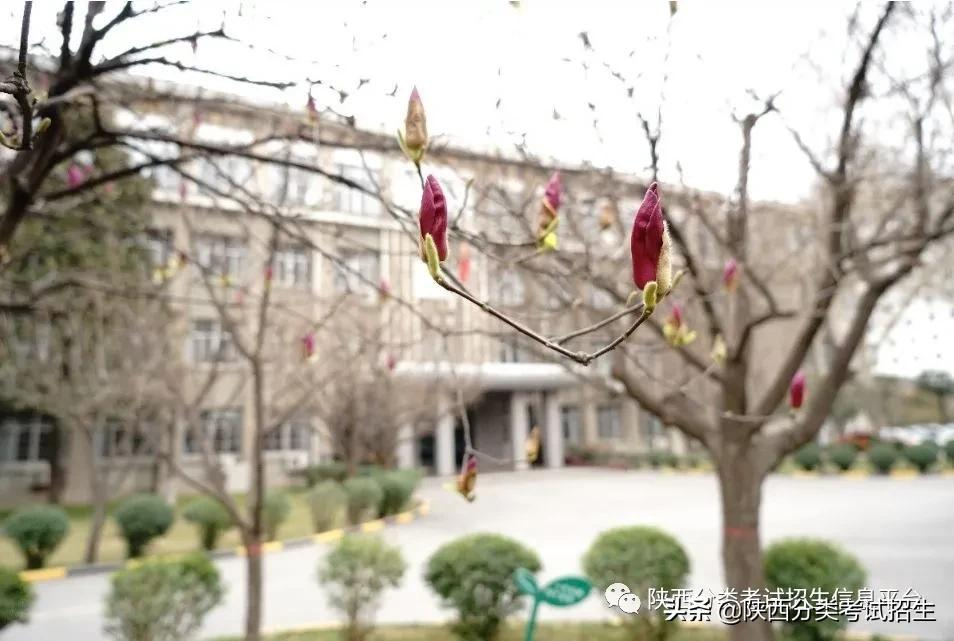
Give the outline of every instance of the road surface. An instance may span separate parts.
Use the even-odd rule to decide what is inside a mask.
[[[424,563],[438,546],[465,533],[492,531],[503,533],[536,548],[544,564],[542,579],[579,571],[579,559],[598,533],[610,527],[635,524],[655,525],[669,531],[686,547],[692,562],[690,585],[719,590],[722,584],[719,547],[720,510],[714,476],[573,468],[562,470],[481,475],[477,486],[478,499],[471,505],[441,487],[439,479],[426,479],[420,494],[431,501],[431,513],[415,522],[386,529],[382,536],[402,549],[409,566],[402,587],[386,594],[377,616],[380,622],[430,622],[448,618],[421,578]],[[927,639],[954,639],[954,477],[933,477],[905,480],[881,478],[856,479],[773,476],[764,487],[763,535],[767,541],[794,535],[821,537],[841,543],[863,560],[872,589],[914,588],[936,605],[937,623],[906,624],[860,623],[853,627],[861,631],[907,633]],[[29,625],[12,627],[0,634],[3,641],[97,641],[103,639],[101,613],[109,575],[96,575],[36,584],[38,596]],[[311,546],[269,554],[266,558],[265,627],[270,630],[330,623],[336,620],[315,580],[316,566],[327,547]],[[229,589],[225,602],[208,616],[202,637],[240,634],[243,614],[243,559],[231,558],[217,562]],[[543,618],[594,619],[608,617],[608,608],[595,595],[577,607],[542,612]]]

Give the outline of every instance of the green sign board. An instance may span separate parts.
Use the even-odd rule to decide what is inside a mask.
[[[524,641],[532,641],[535,631],[537,613],[540,603],[545,603],[557,607],[566,607],[574,605],[585,599],[589,594],[592,588],[591,584],[585,578],[572,576],[557,578],[541,588],[532,573],[524,568],[518,568],[514,574],[514,583],[520,592],[532,597],[533,603],[525,634]]]

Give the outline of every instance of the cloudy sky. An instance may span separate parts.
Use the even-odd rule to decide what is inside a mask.
[[[756,198],[793,202],[810,194],[816,177],[785,127],[795,127],[821,156],[839,128],[837,106],[849,67],[857,58],[859,45],[845,34],[853,3],[682,2],[671,20],[668,1],[551,3],[547,0],[467,2],[435,1],[423,2],[193,2],[115,34],[113,52],[142,41],[146,34],[182,34],[226,24],[228,33],[246,44],[203,42],[195,53],[185,44],[175,53],[183,62],[243,75],[300,83],[285,92],[242,89],[215,79],[155,68],[149,73],[218,89],[250,91],[260,98],[303,106],[313,79],[325,83],[312,88],[320,108],[355,116],[360,127],[393,132],[402,121],[407,93],[416,84],[424,98],[431,133],[459,145],[509,153],[517,141],[545,159],[570,164],[588,163],[644,176],[649,158],[637,115],[642,114],[656,128],[662,114],[662,179],[678,182],[677,163],[691,186],[729,194],[735,184],[739,135],[732,118],[759,106],[753,98],[778,94],[779,113],[765,118],[755,132],[751,191]],[[928,366],[954,367],[929,336],[951,336],[954,324],[943,301],[930,322],[925,312],[901,319],[888,344],[904,346],[903,352],[879,353],[880,369],[907,375]],[[910,70],[923,62],[923,49],[915,35],[901,33],[885,41],[885,63]],[[59,4],[39,3],[34,8],[35,35],[52,48],[59,46],[53,16]],[[878,125],[885,145],[891,146],[900,123],[887,114]],[[867,29],[880,6],[863,6],[857,18]],[[18,23],[18,10],[9,5],[8,30]],[[349,93],[344,101],[328,84]]]

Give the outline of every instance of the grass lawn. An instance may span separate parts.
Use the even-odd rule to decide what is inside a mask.
[[[614,626],[603,623],[562,623],[539,623],[534,637],[538,641],[627,641],[626,630],[620,626]],[[444,626],[382,626],[369,636],[368,641],[456,641],[456,637]],[[690,627],[680,626],[672,633],[667,641],[724,641],[725,635],[719,628],[695,626]],[[338,630],[327,629],[282,633],[265,637],[270,641],[339,641],[342,637]],[[522,641],[524,632],[522,623],[513,623],[502,631],[498,641]],[[239,637],[218,639],[217,641],[239,641]]]
[[[66,537],[48,562],[48,566],[74,565],[82,562],[90,520],[89,507],[67,507],[70,518],[70,529]],[[177,518],[166,535],[154,541],[149,550],[150,553],[170,553],[191,551],[199,548],[198,536],[195,526],[181,518],[181,509],[195,496],[182,496],[177,502]],[[283,539],[308,536],[312,533],[311,519],[304,488],[289,488],[288,492],[292,503],[292,509],[288,519],[279,530],[279,537]],[[99,562],[112,562],[124,560],[125,555],[125,544],[112,518],[108,516],[100,546]],[[0,536],[0,555],[3,565],[22,567],[23,561],[19,550],[11,540]],[[233,528],[220,537],[218,548],[234,548],[240,544],[237,531]],[[0,521],[7,515],[0,514]]]

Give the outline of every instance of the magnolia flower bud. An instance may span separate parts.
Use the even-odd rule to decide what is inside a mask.
[[[696,332],[689,329],[683,320],[682,311],[679,305],[674,303],[669,317],[663,325],[663,333],[668,342],[674,347],[682,347],[690,344],[696,339]]]
[[[651,281],[656,281],[660,297],[665,296],[672,287],[671,246],[667,225],[663,218],[657,183],[653,183],[647,191],[641,204],[636,213],[631,238],[631,255],[634,285],[641,290]]]
[[[525,446],[526,461],[531,464],[535,463],[539,456],[541,441],[541,431],[539,426],[533,426],[529,433]]]
[[[302,339],[302,353],[305,360],[309,360],[314,356],[316,348],[316,344],[314,332],[308,332]]]
[[[721,335],[717,335],[714,340],[711,352],[711,356],[714,362],[719,365],[723,365],[727,357],[727,347],[724,340]]]
[[[418,154],[418,161],[421,154],[428,144],[428,136],[427,132],[425,111],[420,96],[416,87],[414,87],[410,96],[408,103],[405,125],[404,143],[407,150]]]
[[[723,270],[722,283],[724,288],[728,291],[734,291],[737,286],[738,278],[738,264],[734,258],[730,258],[726,263]]]
[[[78,165],[74,163],[70,165],[67,171],[67,184],[71,189],[76,188],[83,184],[86,178],[86,172]]]
[[[421,257],[424,262],[428,262],[425,252],[425,238],[430,235],[436,248],[437,256],[440,262],[446,260],[448,254],[447,235],[447,213],[446,200],[437,179],[430,174],[425,182],[419,214],[419,222],[421,242]]]
[[[806,381],[805,375],[800,369],[793,377],[790,384],[789,393],[790,408],[797,409],[801,407],[804,400]]]
[[[457,481],[457,490],[467,501],[472,502],[475,498],[474,490],[477,478],[477,458],[475,454],[469,453],[466,458],[465,462]]]

